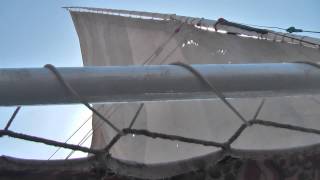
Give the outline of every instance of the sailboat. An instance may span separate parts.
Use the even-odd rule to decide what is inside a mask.
[[[97,103],[92,106],[98,113],[93,113],[92,124],[93,131],[91,149],[98,150],[108,147],[112,141],[116,141],[108,150],[108,155],[103,158],[106,167],[98,169],[109,172],[100,173],[96,178],[135,179],[263,179],[319,179],[318,157],[319,153],[319,131],[313,130],[319,128],[319,80],[320,39],[268,30],[229,21],[224,19],[213,20],[169,14],[83,7],[68,7],[78,35],[85,70],[80,73],[96,73],[92,79],[106,78],[109,84],[103,84],[87,80],[82,87],[84,92],[94,91],[97,95],[84,97]],[[79,163],[74,170],[84,169],[88,176],[88,163],[97,162],[99,155],[89,154],[88,158],[75,161],[71,159],[69,165]],[[73,99],[55,98],[48,104],[69,101],[75,103]],[[121,86],[120,82],[128,82],[127,90]],[[112,97],[106,95],[106,89],[112,89],[107,93],[114,93]],[[121,129],[126,129],[127,135],[121,135]],[[69,82],[78,77],[70,75]],[[39,98],[38,103],[48,103]],[[110,74],[103,74],[107,69]],[[166,89],[159,93],[161,88]],[[61,166],[62,161],[56,164]]]

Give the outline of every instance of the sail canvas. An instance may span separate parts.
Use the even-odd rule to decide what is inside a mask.
[[[208,24],[217,21],[210,21],[189,17],[181,17],[152,13],[96,9],[70,10],[79,38],[84,66],[117,66],[151,64],[169,64],[175,62],[181,62],[189,64],[236,64],[259,63],[277,63],[303,61],[318,62],[320,58],[319,46],[315,45],[317,39],[294,36],[284,36],[280,33],[258,34],[260,33],[222,25]],[[137,129],[145,129],[156,132],[193,138],[221,142],[228,140],[243,122],[234,114],[218,99],[210,99],[208,100],[197,100],[146,102],[133,127]],[[112,156],[122,159],[148,163],[155,163],[168,162],[186,159],[214,152],[218,153],[220,149],[192,144],[166,140],[148,138],[143,136],[133,135],[123,137],[111,150]],[[320,127],[317,117],[319,117],[320,113],[317,107],[319,103],[318,96],[304,96],[295,97],[275,97],[267,98],[258,118],[270,121],[285,123],[307,127]],[[308,146],[319,143],[319,138],[315,135],[270,127],[252,126],[244,131],[241,135],[232,145],[232,149],[243,150],[276,150]],[[141,103],[126,103],[116,104],[107,103],[93,105],[97,110],[107,117],[116,125],[121,128],[127,128],[139,107]],[[104,148],[117,133],[100,120],[98,116],[93,115],[93,129],[92,148]],[[252,119],[261,99],[255,98],[228,99],[247,120]]]

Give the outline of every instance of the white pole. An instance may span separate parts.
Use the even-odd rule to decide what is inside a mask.
[[[122,102],[145,101],[178,100],[185,99],[200,99],[217,98],[205,84],[201,83],[191,72],[181,67],[174,65],[151,65],[149,66],[124,66],[94,67],[57,68],[66,81],[85,99],[90,103],[103,102]],[[306,64],[286,63],[279,63],[277,64],[217,64],[191,65],[205,77],[221,92],[228,98],[283,96],[307,94],[320,94],[320,69]],[[23,68],[21,69],[0,69],[0,106],[25,105],[48,104],[61,104],[78,103],[78,101],[70,96],[66,92],[54,75],[48,69],[42,68]]]

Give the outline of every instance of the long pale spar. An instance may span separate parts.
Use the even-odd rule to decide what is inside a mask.
[[[67,82],[87,101],[91,103],[110,102],[156,101],[190,99],[209,99],[218,97],[193,74],[185,68],[174,65],[156,65],[138,66],[117,66],[95,67],[71,67],[57,68],[64,79]],[[228,98],[241,98],[300,95],[316,94],[320,94],[320,70],[316,67],[306,64],[288,63],[272,63],[270,64],[213,64],[191,65],[222,93]],[[0,70],[0,106],[25,105],[48,104],[61,104],[78,103],[78,100],[70,96],[61,85],[52,72],[45,68],[4,68]]]

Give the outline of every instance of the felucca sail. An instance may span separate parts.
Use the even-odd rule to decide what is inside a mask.
[[[164,14],[118,10],[87,8],[69,8],[79,37],[84,65],[89,66],[122,66],[136,64],[168,64],[174,62],[183,62],[189,64],[271,63],[303,61],[308,61],[317,63],[320,59],[319,40],[312,38],[255,29],[243,28],[231,25],[224,20],[215,21],[206,19]],[[205,140],[224,142],[238,129],[242,121],[235,115],[218,99],[196,100],[157,102],[146,102],[133,127],[137,129],[145,129],[157,132]],[[148,163],[168,162],[190,158],[214,152],[219,152],[217,148],[208,147],[174,141],[148,138],[143,136],[132,135],[123,137],[111,150],[113,156],[122,159]],[[286,123],[306,127],[320,127],[319,116],[319,96],[301,96],[297,97],[272,97],[267,99],[258,117],[270,121]],[[269,127],[252,126],[243,132],[239,138],[232,144],[232,148],[244,150],[275,150],[312,145],[320,142],[318,136],[304,133]],[[107,117],[116,125],[121,128],[127,128],[140,106],[140,103],[132,103],[110,104],[106,103],[93,105],[97,110]],[[100,120],[97,116],[93,115],[93,127],[92,148],[103,148],[117,133]],[[248,99],[241,98],[229,100],[246,119],[252,119],[261,99],[254,98]]]

